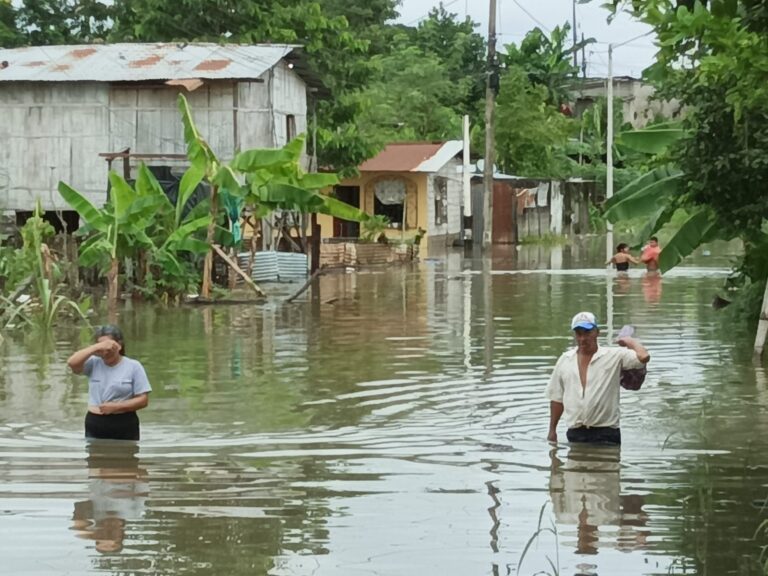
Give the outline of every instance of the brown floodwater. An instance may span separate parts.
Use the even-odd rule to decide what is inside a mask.
[[[0,345],[0,531],[2,574],[389,575],[564,575],[761,574],[758,558],[767,538],[752,536],[768,515],[768,375],[751,357],[752,333],[709,305],[727,273],[728,257],[701,257],[655,281],[636,271],[622,279],[600,268],[600,250],[525,247],[519,251],[499,249],[485,262],[452,252],[411,266],[321,276],[318,289],[287,305],[279,295],[263,306],[221,306],[212,308],[136,306],[120,315],[129,355],[143,361],[154,389],[149,407],[141,413],[141,443],[85,443],[81,435],[88,382],[67,372],[65,358],[88,337],[75,328],[61,328],[50,343],[34,333],[17,335]],[[614,336],[622,325],[631,322],[653,355],[648,378],[640,392],[622,392],[622,446],[620,450],[547,444],[548,404],[543,393],[556,357],[570,345],[568,319],[581,308],[596,311],[605,339]]]

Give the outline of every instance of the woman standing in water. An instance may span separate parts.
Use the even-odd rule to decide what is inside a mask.
[[[625,243],[619,243],[616,248],[616,253],[605,265],[614,264],[616,268],[617,272],[622,272],[624,273],[628,272],[629,264],[632,263],[636,265],[641,262],[629,253],[629,246]]]
[[[85,418],[85,438],[127,440],[140,440],[139,420],[136,412],[148,405],[148,395],[151,390],[145,371],[140,362],[125,356],[125,349],[122,332],[115,326],[107,325],[99,328],[95,334],[96,343],[74,353],[68,360],[68,365],[75,374],[84,374],[89,377],[89,400],[88,411]]]

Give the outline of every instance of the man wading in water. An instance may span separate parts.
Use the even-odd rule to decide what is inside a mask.
[[[619,423],[620,417],[619,402],[621,369],[640,369],[651,359],[648,351],[636,340],[630,337],[618,338],[619,347],[598,346],[599,329],[594,314],[587,312],[581,312],[572,319],[571,328],[575,334],[577,347],[562,354],[558,360],[547,388],[547,395],[550,401],[550,421],[548,441],[557,442],[557,425],[564,414],[567,427],[567,438],[569,442],[581,442],[615,444],[621,444]]]

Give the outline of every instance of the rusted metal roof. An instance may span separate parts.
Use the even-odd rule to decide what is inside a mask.
[[[293,52],[301,49],[297,45],[247,45],[199,43],[151,43],[137,44],[113,44],[44,46],[12,49],[0,49],[0,82],[9,81],[71,82],[84,81],[109,82],[134,81],[159,81],[193,79],[256,79],[284,59],[291,61],[296,57],[286,58]]]
[[[387,145],[384,150],[374,157],[368,160],[359,166],[360,172],[436,172],[449,161],[452,157],[461,152],[462,148],[462,141],[448,141],[450,142],[416,143],[395,143]]]

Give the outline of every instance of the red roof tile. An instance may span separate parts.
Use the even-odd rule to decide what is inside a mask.
[[[444,143],[422,143],[397,143],[387,145],[384,150],[374,157],[361,164],[358,169],[362,172],[405,172],[412,171],[426,160],[434,156],[442,147]]]

